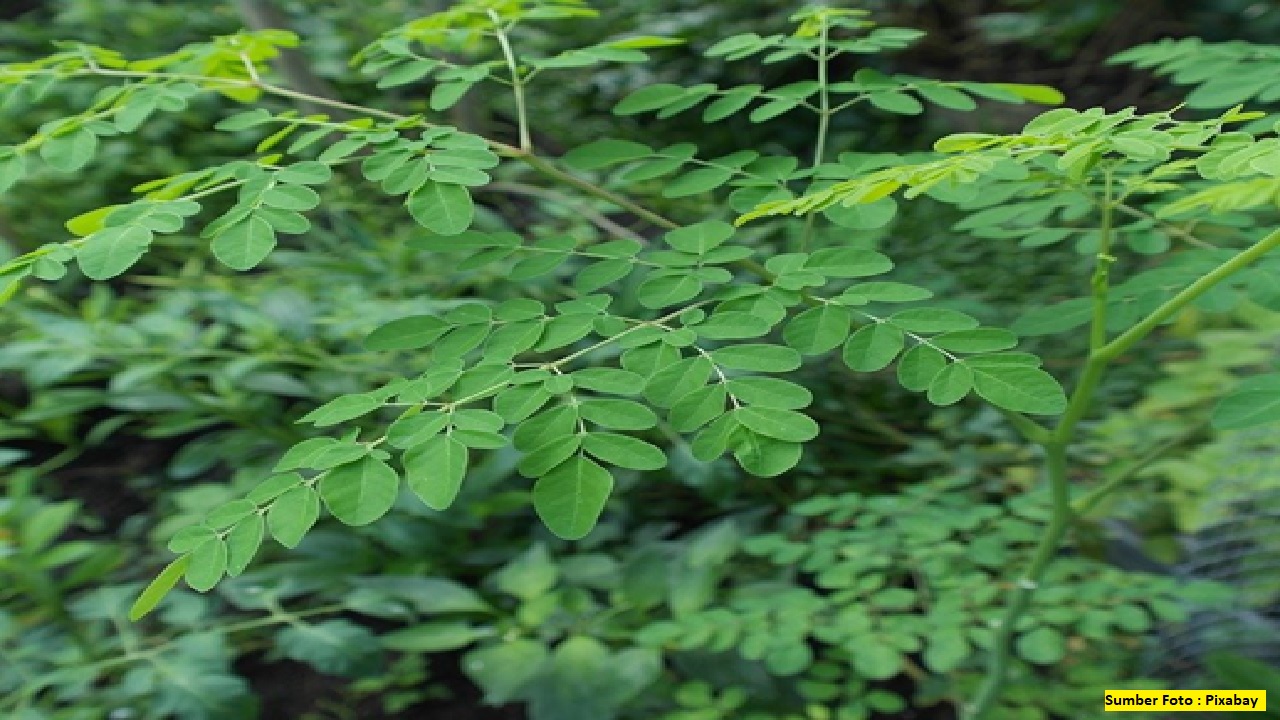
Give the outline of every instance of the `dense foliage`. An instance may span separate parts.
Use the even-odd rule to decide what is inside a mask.
[[[1244,42],[1167,39],[1126,50],[1110,63],[1151,71],[1187,93],[1179,108],[1074,108],[1046,84],[920,75],[895,63],[928,40],[882,11],[817,7],[750,18],[728,8],[598,14],[580,0],[461,0],[420,18],[399,7],[309,6],[295,35],[271,3],[242,1],[237,10],[84,2],[58,19],[115,11],[150,29],[150,54],[107,27],[0,64],[0,295],[3,500],[1,504],[0,710],[7,717],[370,717],[493,706],[493,717],[838,720],[883,717],[1043,718],[1100,716],[1103,688],[1168,686],[1142,660],[1162,629],[1239,598],[1229,586],[1117,568],[1115,528],[1139,532],[1146,569],[1179,560],[1179,538],[1221,521],[1248,524],[1245,505],[1207,505],[1219,471],[1275,442],[1249,430],[1280,419],[1280,374],[1276,374],[1280,168],[1278,49]],[[1273,668],[1206,645],[1205,683],[1275,687]],[[977,23],[995,44],[1059,15],[1049,10]],[[272,673],[293,673],[309,665],[317,683],[276,701]],[[1264,615],[1280,601],[1274,580],[1247,598]],[[1241,553],[1275,552],[1278,538],[1259,533]],[[24,43],[52,31],[14,24]]]

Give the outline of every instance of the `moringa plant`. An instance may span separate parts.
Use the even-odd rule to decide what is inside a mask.
[[[791,471],[821,427],[803,411],[815,400],[795,374],[805,364],[843,364],[851,373],[893,372],[901,386],[943,407],[972,399],[996,407],[1027,443],[1040,447],[1051,504],[1034,556],[1009,591],[989,641],[986,683],[962,708],[971,720],[995,715],[1022,617],[1074,522],[1137,474],[1138,465],[1099,484],[1073,473],[1071,449],[1112,365],[1189,305],[1220,312],[1243,299],[1274,304],[1280,231],[1267,231],[1240,211],[1273,207],[1280,189],[1280,141],[1261,113],[1234,108],[1201,120],[1169,112],[1051,109],[1008,134],[964,133],[942,137],[931,151],[902,155],[836,145],[833,130],[849,113],[919,115],[929,105],[963,113],[986,103],[1060,105],[1061,93],[1040,85],[969,82],[885,74],[872,67],[877,55],[911,46],[920,32],[876,25],[863,10],[816,7],[796,12],[789,34],[729,36],[704,51],[709,60],[812,68],[814,78],[775,86],[650,83],[624,97],[614,114],[714,125],[743,114],[751,123],[812,124],[812,147],[795,157],[771,145],[708,158],[693,142],[657,148],[633,139],[601,138],[557,156],[542,149],[533,100],[539,87],[606,64],[641,62],[678,39],[643,35],[547,53],[555,23],[579,22],[595,15],[581,0],[466,0],[383,34],[353,60],[381,89],[415,92],[408,112],[303,92],[274,80],[270,61],[299,40],[284,30],[242,32],[139,61],[83,43],[66,43],[50,57],[0,67],[0,98],[34,102],[55,83],[100,83],[86,111],[47,123],[25,141],[0,148],[0,192],[37,171],[77,172],[115,135],[137,132],[156,113],[184,111],[214,95],[252,107],[220,119],[212,130],[259,141],[250,156],[141,184],[131,202],[91,210],[67,222],[71,239],[50,242],[0,265],[0,299],[10,299],[30,280],[59,280],[73,263],[89,279],[107,281],[127,273],[154,245],[197,228],[213,257],[231,270],[269,274],[278,243],[302,249],[327,189],[357,184],[393,199],[421,227],[407,249],[461,277],[487,271],[504,279],[483,297],[454,298],[439,312],[402,316],[371,331],[363,345],[402,358],[403,376],[329,400],[299,419],[324,431],[293,446],[254,490],[174,534],[168,548],[177,555],[133,605],[134,620],[150,612],[181,579],[202,593],[245,571],[267,536],[292,549],[326,510],[344,524],[361,527],[388,514],[405,484],[428,508],[445,511],[455,501],[477,454],[513,446],[539,517],[561,539],[583,539],[604,511],[618,472],[653,472],[669,464],[664,446],[684,443],[701,463],[730,455],[746,473],[770,479]],[[1006,244],[1010,254],[1070,241],[1094,267],[1079,297],[1026,311],[1010,328],[986,325],[917,284],[893,280],[882,237],[901,207],[948,205],[963,217],[952,230]],[[529,192],[588,221],[569,232],[531,234],[476,199],[481,193]],[[508,91],[511,131],[487,137],[447,123],[448,112],[478,85]],[[1278,418],[1280,382],[1270,377],[1248,380],[1218,406],[1218,423],[1234,428]],[[1088,340],[1083,362],[1064,387],[1018,339],[1078,332]]]

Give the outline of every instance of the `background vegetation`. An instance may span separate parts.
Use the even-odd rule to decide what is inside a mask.
[[[0,559],[0,715],[7,718],[467,718],[729,720],[951,718],[980,683],[996,620],[1049,515],[1037,454],[996,409],[972,400],[942,407],[900,386],[892,370],[853,375],[839,362],[812,362],[793,375],[822,430],[795,466],[776,478],[751,477],[727,458],[705,463],[678,433],[660,425],[666,468],[623,470],[599,525],[583,540],[564,541],[538,523],[515,449],[476,454],[454,507],[439,513],[403,496],[386,518],[357,530],[325,517],[293,551],[267,544],[246,570],[207,593],[177,590],[142,623],[126,618],[137,594],[172,557],[165,547],[175,533],[258,487],[287,450],[317,433],[297,420],[333,399],[418,372],[412,354],[369,350],[368,333],[401,316],[444,313],[469,301],[556,300],[573,279],[474,260],[465,276],[427,240],[397,199],[340,170],[307,224],[250,273],[225,268],[196,230],[163,235],[129,272],[95,283],[54,255],[21,284],[0,282]],[[1099,716],[1103,687],[1277,687],[1280,641],[1277,442],[1269,432],[1212,428],[1210,408],[1243,377],[1275,369],[1280,305],[1273,273],[1191,309],[1116,364],[1072,454],[1073,478],[1087,488],[1125,477],[1131,484],[1097,504],[1070,536],[1015,634],[1013,666],[998,718]],[[1217,117],[1237,103],[1272,111],[1280,49],[1264,45],[1280,33],[1280,9],[1258,2],[885,2],[862,3],[879,26],[921,29],[830,70],[841,78],[860,68],[937,80],[1053,85],[1071,107],[1160,112],[1186,101],[1186,118]],[[307,94],[398,113],[434,112],[464,131],[518,145],[518,113],[505,88],[485,84],[436,112],[433,78],[353,67],[347,60],[390,30],[450,2],[31,0],[0,7],[0,63],[34,61],[69,39],[149,58],[245,28],[288,27],[305,41],[273,62],[280,84]],[[648,50],[650,61],[588,67],[527,95],[534,145],[554,157],[606,136],[663,148],[691,142],[713,159],[746,148],[805,157],[812,153],[812,122],[754,122],[743,112],[713,126],[686,115],[610,112],[637,89],[657,83],[780,86],[813,78],[809,64],[709,61],[702,53],[733,34],[791,33],[793,2],[599,2],[600,17],[528,35],[526,49],[546,55],[642,33],[685,41]],[[929,288],[950,309],[1021,330],[1055,376],[1073,377],[1089,344],[1085,333],[1040,334],[1026,310],[1079,296],[1097,244],[1087,226],[1042,232],[1031,198],[996,191],[983,202],[905,204],[890,218],[836,217],[816,243],[847,236],[894,259],[893,282]],[[54,152],[0,196],[0,262],[82,233],[64,222],[91,209],[130,202],[135,185],[248,156],[264,134],[245,119],[210,130],[236,110],[216,93],[164,98],[138,132],[95,137],[96,160],[85,165]],[[639,216],[504,164],[475,194],[477,227],[535,238],[614,236],[658,244],[664,232]],[[827,148],[850,167],[914,158],[950,132],[1016,132],[1045,108],[995,99],[966,112],[964,101],[923,109],[889,102],[832,118]],[[1273,201],[1165,229],[1152,218],[1127,217],[1125,270],[1198,268],[1189,250],[1276,227]],[[70,82],[2,98],[0,144],[17,146],[52,122],[91,107],[102,83]],[[708,192],[667,193],[660,178],[631,182],[661,213],[720,218],[725,201]],[[1149,41],[1195,36],[1158,53],[1119,55]],[[273,111],[319,112],[305,100],[269,99]],[[1139,305],[1150,288],[1133,286],[1122,297]]]

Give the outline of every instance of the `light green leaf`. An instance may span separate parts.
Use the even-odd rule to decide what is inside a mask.
[[[1220,429],[1234,429],[1247,428],[1280,421],[1280,375],[1271,374],[1246,379],[1221,398],[1213,410],[1211,418],[1214,427]]]
[[[1061,632],[1050,626],[1041,626],[1020,636],[1015,643],[1015,648],[1019,656],[1029,662],[1040,665],[1054,665],[1065,657],[1067,648],[1066,641]]]
[[[642,430],[655,427],[659,421],[656,415],[649,407],[633,401],[618,399],[588,399],[579,403],[579,412],[583,418],[599,426],[615,430]]]
[[[326,474],[319,483],[320,495],[329,511],[344,524],[355,526],[366,525],[378,519],[387,513],[395,502],[399,487],[399,478],[393,469],[384,462],[370,455],[358,461],[337,467]]]
[[[898,380],[903,387],[914,392],[923,392],[927,390],[936,376],[947,364],[946,358],[937,350],[926,345],[917,345],[906,352],[899,361],[897,371]]]
[[[79,266],[84,274],[92,280],[105,280],[118,276],[136,263],[148,249],[154,234],[147,228],[137,225],[126,225],[105,228],[96,232],[85,239],[83,246],[78,250],[76,258]]]
[[[923,658],[925,664],[933,673],[944,674],[956,669],[972,654],[973,650],[963,632],[957,629],[939,629],[930,634]]]
[[[717,122],[737,113],[751,103],[761,91],[762,87],[758,85],[748,85],[729,89],[723,92],[721,97],[711,103],[705,108],[702,118],[704,122]]]
[[[974,375],[974,385],[979,395],[998,407],[1016,412],[1053,415],[1062,413],[1067,407],[1067,396],[1056,380],[1046,372],[1038,368],[1021,365],[995,366],[969,363]]]
[[[547,648],[542,642],[523,638],[514,638],[502,643],[478,649],[464,656],[460,665],[467,676],[483,690],[485,703],[495,706],[503,705],[516,698],[524,687],[542,672],[548,656]]]
[[[827,277],[848,278],[871,276],[885,273],[893,268],[893,263],[887,256],[872,250],[847,247],[821,249],[813,253],[805,262],[804,269]]]
[[[729,379],[727,389],[740,401],[751,405],[784,410],[797,410],[809,406],[813,400],[813,395],[807,388],[790,381],[768,377],[749,376]]]
[[[319,518],[320,503],[316,491],[309,486],[301,486],[288,491],[275,500],[267,517],[268,529],[273,537],[285,547],[294,549]]]
[[[449,435],[437,435],[423,443],[412,447],[404,453],[402,461],[408,486],[429,507],[436,510],[443,510],[449,507],[455,500],[467,471],[468,459],[468,448],[462,443]]]
[[[443,235],[457,235],[465,231],[471,224],[474,218],[474,204],[468,189],[461,185],[428,181],[410,194],[406,201],[410,213],[419,224],[431,231]]]
[[[262,217],[251,216],[246,219],[229,226],[213,238],[211,248],[216,258],[225,265],[235,270],[246,271],[256,266],[269,255],[276,245],[275,229]]]
[[[712,249],[721,245],[734,234],[735,229],[731,224],[720,221],[712,220],[697,223],[668,232],[664,238],[667,244],[677,250],[698,255],[704,255]]]
[[[318,207],[321,201],[319,194],[310,188],[303,185],[278,184],[262,192],[260,200],[265,206],[282,210],[302,212]]]
[[[738,173],[734,168],[704,167],[686,173],[667,183],[663,186],[662,195],[668,198],[681,198],[709,191],[718,188],[731,180]]]
[[[582,170],[594,170],[653,155],[653,149],[638,142],[614,139],[601,139],[573,149],[564,155],[562,159],[567,166]]]
[[[582,444],[583,450],[603,461],[617,467],[646,471],[656,470],[666,466],[667,462],[666,456],[658,447],[633,437],[612,433],[590,433],[584,439]]]
[[[852,315],[848,309],[835,304],[824,304],[805,311],[793,319],[786,327],[783,334],[784,339],[788,345],[804,354],[819,354],[827,352],[841,345],[849,334]]]
[[[881,91],[868,94],[868,98],[871,104],[880,109],[897,114],[914,115],[923,112],[923,105],[913,97],[904,92],[892,91]]]
[[[363,676],[376,671],[380,663],[378,642],[369,630],[344,618],[336,618],[314,623],[295,621],[281,630],[274,639],[274,646],[282,655],[290,659],[309,664],[318,672],[329,675]]]
[[[559,537],[568,540],[575,540],[586,536],[595,525],[613,488],[613,478],[609,472],[590,459],[576,455],[537,480],[533,492],[534,508],[548,528]]]
[[[973,328],[975,329],[949,332],[932,338],[930,342],[937,347],[954,353],[985,353],[1005,350],[1016,346],[1018,340],[1017,336],[1010,331],[998,328]]]
[[[227,546],[221,539],[215,537],[203,542],[193,550],[190,556],[190,562],[186,570],[186,581],[191,588],[200,592],[206,592],[214,587],[225,573],[227,565]]]
[[[870,203],[838,204],[827,208],[822,212],[831,222],[841,227],[860,230],[868,230],[882,227],[889,223],[897,213],[898,207],[897,203],[892,197],[885,197]]]
[[[364,345],[367,349],[377,351],[418,349],[428,346],[444,335],[452,326],[434,315],[417,315],[396,319],[379,327],[366,337]]]
[[[702,387],[685,396],[671,406],[668,419],[673,429],[682,433],[691,432],[724,414],[728,395],[726,388],[723,384],[716,383]]]
[[[930,402],[939,406],[946,406],[956,403],[965,397],[974,386],[974,373],[969,367],[962,363],[954,363],[944,368],[934,376],[928,388],[927,397]]]
[[[903,658],[898,650],[886,644],[878,638],[861,638],[850,645],[855,649],[851,653],[854,669],[862,676],[876,680],[886,680],[895,676],[901,671]]]
[[[116,210],[126,206],[115,204],[91,210],[68,220],[64,224],[68,231],[79,237],[85,237],[104,229],[106,218]]]
[[[50,167],[63,172],[73,172],[87,165],[93,158],[98,146],[98,137],[88,129],[82,127],[68,133],[47,139],[40,146],[40,155]]]
[[[620,115],[628,115],[657,110],[679,100],[684,96],[685,90],[682,86],[665,83],[658,83],[641,88],[626,96],[614,109],[614,113]]]
[[[429,100],[429,104],[432,110],[439,112],[447,110],[455,105],[471,88],[475,83],[462,81],[464,82],[443,82],[436,85],[432,90]]]
[[[927,289],[907,284],[894,282],[868,282],[856,285],[844,292],[844,296],[854,297],[867,302],[909,302],[928,299],[934,294]]]
[[[543,543],[536,543],[502,567],[493,577],[494,583],[498,590],[525,601],[529,601],[541,597],[555,586],[559,576],[559,567],[550,557]]]
[[[541,387],[536,385],[522,385],[509,388],[495,396],[492,408],[508,423],[518,423],[528,418],[542,408],[551,399],[551,394]]]
[[[282,183],[305,185],[320,185],[329,181],[332,177],[332,171],[327,164],[316,161],[301,161],[283,168],[275,176],[277,180]]]
[[[136,622],[152,611],[175,586],[177,582],[186,572],[191,560],[190,555],[183,555],[170,562],[147,586],[130,608],[128,616],[131,622]]]
[[[874,323],[863,327],[848,338],[843,350],[843,359],[846,365],[855,371],[872,372],[880,370],[888,366],[903,349],[905,345],[905,335],[901,329],[887,323]]]
[[[944,308],[914,308],[895,313],[889,317],[888,321],[909,332],[922,333],[938,333],[967,330],[978,327],[979,321],[964,313]]]
[[[0,194],[5,193],[25,176],[27,163],[24,155],[16,154],[5,158],[0,156]]]
[[[326,427],[359,417],[382,407],[383,401],[378,395],[371,393],[360,393],[340,396],[304,415],[298,422],[311,422],[317,427]]]
[[[699,336],[717,340],[732,339],[746,339],[757,338],[767,334],[773,325],[766,319],[756,314],[743,311],[730,311],[715,313],[693,327]]]
[[[735,409],[731,414],[738,423],[760,435],[792,443],[802,443],[814,439],[819,433],[819,425],[808,416],[798,412],[760,406],[748,406]]]
[[[259,548],[263,539],[265,522],[262,514],[254,512],[235,525],[227,535],[226,540],[228,554],[227,569],[227,575],[234,577],[240,575],[247,567]]]
[[[599,392],[620,395],[639,395],[644,385],[644,377],[634,372],[618,368],[600,367],[576,370],[572,373],[576,387],[582,388]]]
[[[657,309],[686,302],[697,296],[703,289],[703,282],[692,274],[683,273],[674,275],[655,275],[648,278],[638,287],[637,296],[641,304],[649,308]]]
[[[392,631],[381,636],[382,646],[395,651],[414,653],[436,653],[466,647],[478,640],[493,634],[494,630],[489,627],[474,626],[468,623],[452,621],[438,621],[418,624]]]
[[[730,369],[764,372],[788,372],[798,369],[801,365],[801,356],[793,348],[764,344],[743,344],[723,347],[711,352],[711,360],[719,366]]]
[[[993,86],[1012,93],[1018,97],[1033,103],[1047,105],[1059,105],[1066,101],[1062,92],[1050,86],[1031,84],[996,83]]]
[[[954,110],[965,111],[976,109],[977,103],[968,95],[954,88],[941,84],[920,83],[916,90],[924,99],[939,106]]]
[[[1092,314],[1092,302],[1086,298],[1076,298],[1049,306],[1030,310],[1012,324],[1012,331],[1024,336],[1038,336],[1058,333],[1085,325],[1089,322]]]
[[[522,458],[516,469],[526,477],[536,478],[542,476],[563,463],[575,454],[580,448],[583,436],[577,433],[554,437],[535,448]]]
[[[795,467],[799,462],[803,453],[801,445],[772,438],[748,431],[741,431],[739,435],[738,442],[734,448],[734,456],[745,471],[757,477],[775,477]]]

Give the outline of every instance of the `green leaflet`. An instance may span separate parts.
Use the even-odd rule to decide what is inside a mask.
[[[384,462],[373,457],[366,457],[358,461],[337,467],[323,476],[319,484],[320,495],[329,511],[344,524],[357,526],[371,523],[387,513],[395,502],[399,487],[399,478],[393,469]]]
[[[450,324],[433,315],[418,315],[398,319],[382,325],[367,336],[364,342],[365,347],[370,350],[406,350],[426,347],[441,337],[451,328]]]
[[[874,323],[863,327],[850,336],[844,346],[842,357],[846,365],[852,370],[864,372],[874,372],[887,367],[905,347],[905,336],[902,330],[896,326],[885,323]]]
[[[220,538],[213,537],[196,546],[190,554],[190,561],[185,571],[186,582],[191,588],[200,592],[206,592],[214,587],[226,572],[227,566],[227,546]]]
[[[318,493],[308,485],[289,490],[276,499],[267,516],[267,523],[270,534],[285,548],[295,548],[318,519],[320,510],[320,501]]]
[[[732,369],[762,372],[788,372],[801,367],[800,354],[791,348],[765,344],[745,344],[724,347],[713,351],[710,355],[713,362],[723,367]]]
[[[128,614],[130,621],[136,622],[152,611],[175,586],[177,582],[186,572],[191,560],[190,555],[184,555],[170,562],[146,587],[132,605]]]
[[[617,430],[644,430],[658,425],[657,415],[645,405],[633,401],[618,399],[588,399],[579,403],[579,410],[582,418],[601,427]]]
[[[470,194],[464,186],[460,185],[427,181],[411,193],[406,200],[406,205],[410,213],[419,224],[431,231],[443,235],[458,235],[469,227],[474,217],[474,205]]]
[[[897,373],[898,380],[903,387],[914,392],[922,392],[926,391],[936,376],[947,364],[946,358],[937,350],[927,345],[922,344],[914,347],[904,353],[898,364]]]
[[[999,407],[1007,410],[1032,414],[1056,415],[1061,413],[1067,408],[1067,398],[1062,388],[1052,376],[1038,368],[1021,365],[1000,365],[984,364],[978,359],[966,363],[973,372],[973,383],[977,393],[986,400]]]
[[[558,536],[568,541],[583,538],[595,525],[613,488],[613,478],[608,471],[593,461],[580,455],[575,455],[538,479],[533,490],[533,499],[535,510],[549,529]]]
[[[745,471],[759,477],[775,477],[793,468],[800,460],[803,452],[800,444],[786,441],[748,431],[743,431],[737,435],[737,442],[733,448],[734,456]]]
[[[303,416],[298,422],[309,422],[318,427],[330,426],[362,416],[382,407],[384,401],[377,396],[367,393],[340,396],[330,401]]]
[[[275,229],[264,218],[252,215],[247,218],[226,228],[213,237],[211,248],[216,258],[225,265],[236,270],[246,271],[255,267],[270,254],[276,244]]]
[[[226,538],[228,555],[227,566],[227,574],[232,577],[240,575],[247,567],[261,545],[264,536],[265,522],[263,515],[255,511],[234,525]]]
[[[446,509],[454,502],[467,471],[468,459],[468,448],[450,435],[437,435],[418,445],[411,447],[404,453],[402,461],[408,486],[428,507],[437,510]]]
[[[643,471],[656,470],[666,466],[667,458],[659,448],[649,443],[629,436],[613,433],[594,432],[583,437],[582,447],[585,452],[612,466]]]
[[[99,144],[97,136],[87,128],[81,127],[70,132],[47,139],[39,147],[40,156],[50,167],[63,172],[73,172],[82,168],[92,160]]]
[[[1221,398],[1214,408],[1211,417],[1214,427],[1225,430],[1247,428],[1280,421],[1280,375],[1269,374],[1246,379]]]
[[[952,363],[938,372],[930,382],[927,392],[927,397],[930,402],[936,405],[945,406],[953,404],[964,398],[974,387],[974,372],[966,365],[962,363]]]
[[[792,320],[786,327],[783,334],[784,339],[788,345],[804,354],[821,354],[840,346],[848,336],[853,315],[847,308],[832,304],[825,304],[805,311]]]
[[[82,271],[88,277],[95,280],[105,280],[118,276],[135,264],[148,249],[153,238],[153,233],[147,228],[135,225],[126,225],[106,228],[96,232],[85,239],[83,247],[77,252],[76,259]]]
[[[1067,647],[1066,641],[1061,632],[1054,628],[1047,626],[1041,626],[1018,637],[1015,643],[1015,649],[1018,655],[1029,662],[1041,665],[1051,665],[1056,663],[1066,655]]]
[[[500,705],[507,703],[542,671],[548,656],[546,646],[538,641],[522,638],[514,638],[501,643],[474,650],[463,657],[461,666],[466,675],[483,690],[486,703]]]
[[[739,407],[731,414],[739,424],[762,436],[793,443],[802,443],[817,437],[819,430],[817,423],[807,416],[794,411],[758,406]]]
[[[652,148],[637,142],[613,139],[601,139],[573,149],[564,155],[562,161],[571,167],[582,170],[594,170],[629,161],[647,157],[653,154]]]

